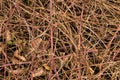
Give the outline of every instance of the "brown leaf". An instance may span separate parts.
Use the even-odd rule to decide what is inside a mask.
[[[89,66],[89,70],[91,74],[94,74],[94,70],[90,67]]]
[[[39,39],[35,39],[30,42],[32,48],[36,50],[39,46],[42,40],[43,39],[37,38]]]
[[[50,71],[50,67],[46,64],[41,65],[47,70]]]
[[[5,36],[6,38],[6,42],[10,41],[12,38],[11,39],[11,34],[9,30],[6,30]]]
[[[19,63],[19,60],[13,57],[11,60],[13,64],[15,64]]]
[[[1,43],[0,44],[0,52],[1,54],[2,50],[4,50],[5,45]]]
[[[39,69],[31,75],[34,77],[40,76],[45,74],[44,70],[42,69],[44,68],[39,68]]]
[[[18,54],[19,52],[17,49],[14,53],[14,57],[18,58],[18,59],[23,61],[27,61],[25,57]]]
[[[15,58],[17,56],[18,56],[19,51],[17,49],[14,53]]]
[[[63,2],[65,0],[57,0],[57,2]]]
[[[18,69],[16,70],[9,70],[10,73],[17,74],[23,74],[24,73],[24,69]]]
[[[23,56],[18,55],[17,58],[23,61],[27,61],[25,57]]]
[[[0,0],[0,4],[1,4],[3,0]]]

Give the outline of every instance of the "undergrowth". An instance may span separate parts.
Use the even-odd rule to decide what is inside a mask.
[[[0,80],[119,80],[120,78],[120,0],[0,0]]]

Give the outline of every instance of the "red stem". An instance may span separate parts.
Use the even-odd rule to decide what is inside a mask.
[[[51,49],[51,63],[50,64],[51,68],[53,68],[54,59],[53,58],[53,28],[52,19],[52,15],[53,11],[52,13],[53,9],[52,11],[52,5],[53,1],[51,0],[50,1],[50,37]],[[52,70],[53,69],[51,69],[49,77],[49,80],[51,80],[52,76]]]

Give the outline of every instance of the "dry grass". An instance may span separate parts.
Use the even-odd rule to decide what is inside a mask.
[[[120,78],[120,0],[0,0],[0,80],[119,80]]]

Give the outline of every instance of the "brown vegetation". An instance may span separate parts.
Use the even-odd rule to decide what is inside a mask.
[[[58,80],[116,80],[120,79],[120,0],[0,0],[0,80]]]

